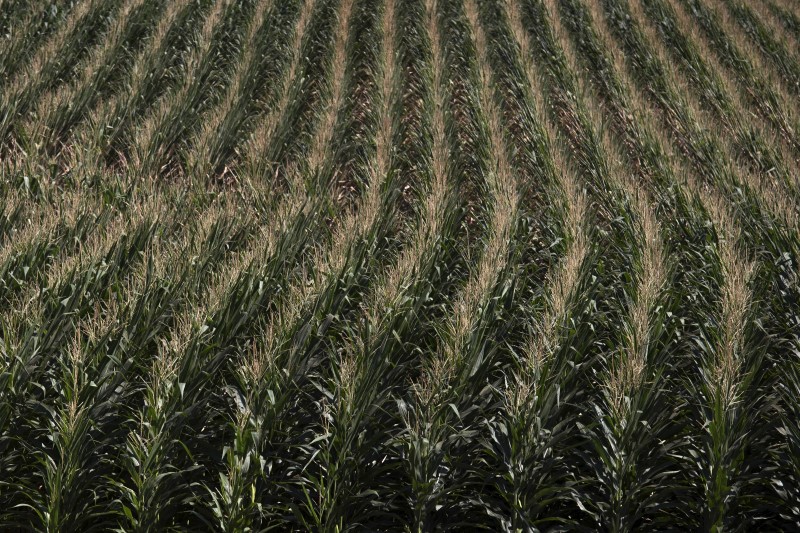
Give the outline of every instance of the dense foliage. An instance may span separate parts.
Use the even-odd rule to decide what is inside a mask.
[[[62,531],[279,531],[800,530],[800,7],[792,0],[39,0],[8,0],[0,9],[0,529]]]

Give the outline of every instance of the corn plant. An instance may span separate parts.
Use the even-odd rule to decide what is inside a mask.
[[[796,154],[798,150],[797,129],[797,118],[787,109],[775,88],[764,81],[762,76],[756,71],[753,61],[742,49],[741,44],[736,42],[733,37],[724,30],[719,15],[703,3],[692,0],[681,0],[689,15],[695,18],[703,31],[703,33],[722,64],[733,73],[750,103],[780,131],[792,145]]]
[[[788,50],[783,42],[775,38],[774,34],[756,15],[750,7],[742,2],[725,2],[726,7],[730,10],[733,16],[744,32],[757,46],[762,53],[773,65],[790,93],[796,96],[800,95],[800,66],[796,57]]]
[[[787,32],[791,34],[797,43],[800,38],[800,16],[791,10],[790,6],[785,3],[779,2],[766,2],[766,8],[777,20],[784,27]]]

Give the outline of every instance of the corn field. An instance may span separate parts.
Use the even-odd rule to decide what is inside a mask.
[[[0,529],[6,531],[608,531],[800,531],[800,1],[788,0],[0,0]]]

